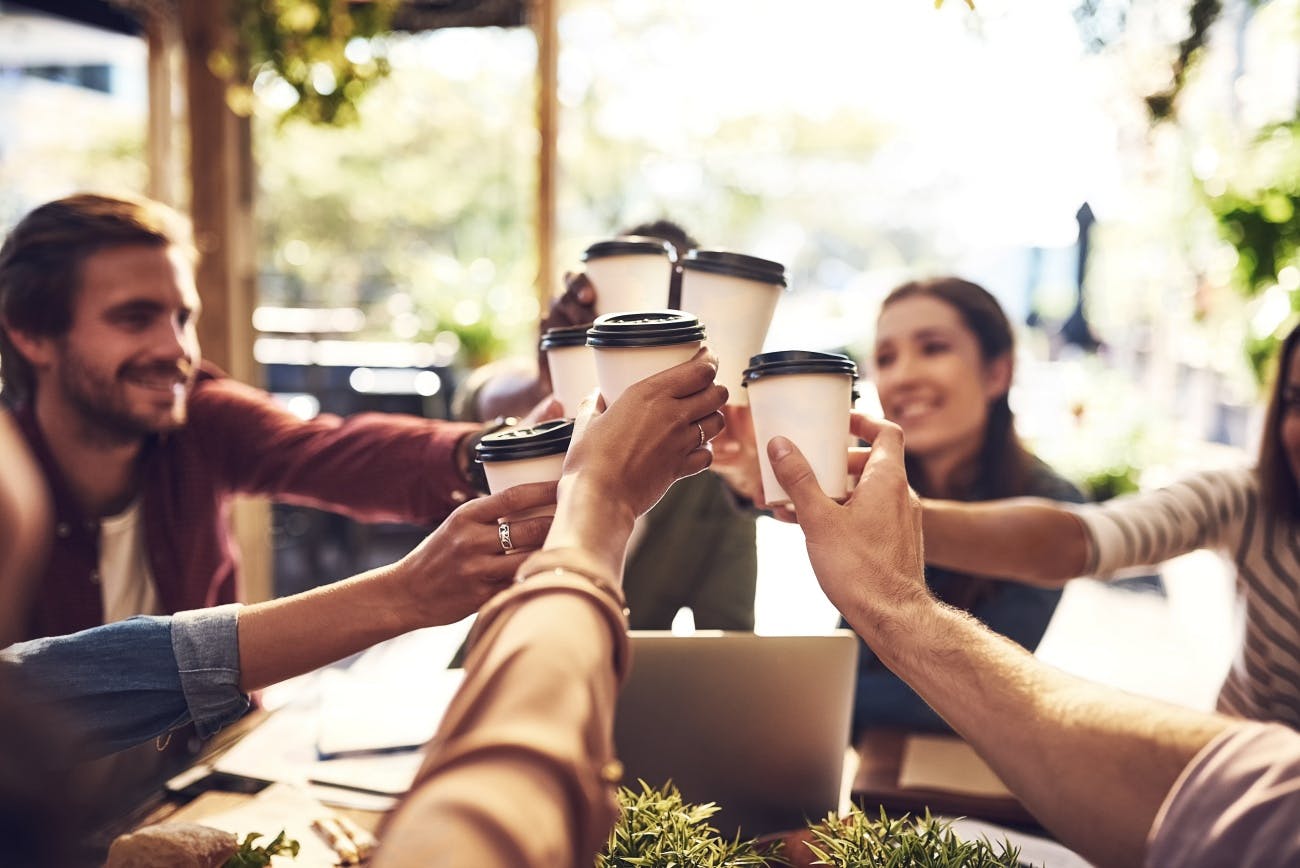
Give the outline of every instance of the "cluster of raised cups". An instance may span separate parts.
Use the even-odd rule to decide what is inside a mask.
[[[655,238],[628,236],[596,242],[583,253],[585,273],[596,290],[596,320],[592,325],[549,329],[541,338],[540,347],[547,355],[553,394],[567,417],[576,415],[580,402],[598,389],[607,406],[614,404],[630,385],[690,359],[705,344],[718,359],[717,382],[728,387],[730,404],[751,403],[765,496],[771,505],[789,501],[774,478],[763,445],[776,435],[788,436],[808,457],[826,494],[842,499],[846,495],[848,413],[852,405],[856,367],[846,356],[796,351],[761,353],[782,291],[788,285],[783,264],[729,251],[694,249],[676,263],[671,243]],[[494,493],[505,485],[504,466],[529,463],[528,478],[510,475],[508,485],[559,477],[565,451],[557,447],[560,428],[541,427],[485,437],[478,449]],[[680,309],[669,308],[672,287],[675,274],[680,273]],[[551,456],[544,477],[533,470],[544,456]],[[564,437],[565,448],[572,431],[571,422]]]
[[[717,250],[690,250],[677,264],[670,244],[659,239],[629,236],[596,242],[583,253],[584,271],[596,290],[596,322],[589,328],[554,328],[542,336],[541,348],[547,352],[554,393],[568,415],[576,412],[577,403],[597,386],[610,405],[629,384],[690,358],[703,340],[719,360],[717,381],[729,388],[729,403],[746,403],[742,374],[750,357],[760,352],[786,280],[784,265],[757,257]],[[680,310],[670,309],[674,273],[680,265]],[[589,354],[582,353],[584,331]]]

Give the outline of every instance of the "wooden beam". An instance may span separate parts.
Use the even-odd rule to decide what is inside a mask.
[[[227,0],[179,0],[180,24],[185,50],[185,77],[188,111],[190,212],[201,257],[196,276],[203,312],[197,325],[204,357],[245,383],[261,385],[261,373],[253,358],[252,312],[256,303],[255,237],[253,219],[254,175],[250,118],[236,114],[227,103],[227,82],[212,71],[222,60],[237,67],[242,62]],[[243,598],[252,602],[272,596],[269,504],[266,500],[239,501],[234,512],[234,528],[242,552]]]
[[[145,33],[148,51],[147,70],[148,109],[147,133],[148,193],[150,198],[174,207],[180,207],[179,192],[179,164],[174,133],[177,121],[175,109],[176,63],[179,47],[179,33],[176,19],[167,13],[149,15],[145,21]]]
[[[537,128],[539,140],[537,174],[536,233],[538,270],[536,288],[543,315],[556,291],[557,279],[555,261],[556,216],[558,160],[558,0],[532,0],[531,23],[537,38],[538,52]]]

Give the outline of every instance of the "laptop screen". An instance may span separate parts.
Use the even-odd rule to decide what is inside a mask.
[[[706,631],[682,637],[659,631],[631,631],[632,669],[618,700],[615,727],[616,749],[625,769],[624,784],[634,787],[638,778],[658,787],[671,779],[688,802],[716,802],[721,809],[712,822],[727,837],[739,831],[747,837],[798,828],[840,808],[844,761],[850,738],[850,714],[859,643],[851,631],[839,630],[828,636],[761,636],[750,633]]]

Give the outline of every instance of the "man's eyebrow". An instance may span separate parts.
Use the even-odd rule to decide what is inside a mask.
[[[151,313],[161,310],[162,306],[159,302],[148,299],[131,299],[111,306],[104,311],[108,315],[132,314],[141,313]]]

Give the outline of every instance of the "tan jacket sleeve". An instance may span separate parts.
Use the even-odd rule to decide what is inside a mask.
[[[576,552],[543,552],[530,558],[519,572],[528,578],[493,600],[480,614],[473,633],[465,683],[448,710],[410,794],[388,823],[375,866],[456,866],[528,868],[591,867],[596,852],[603,846],[616,815],[615,789],[622,772],[613,752],[612,723],[618,684],[627,656],[626,619],[617,585]]]

